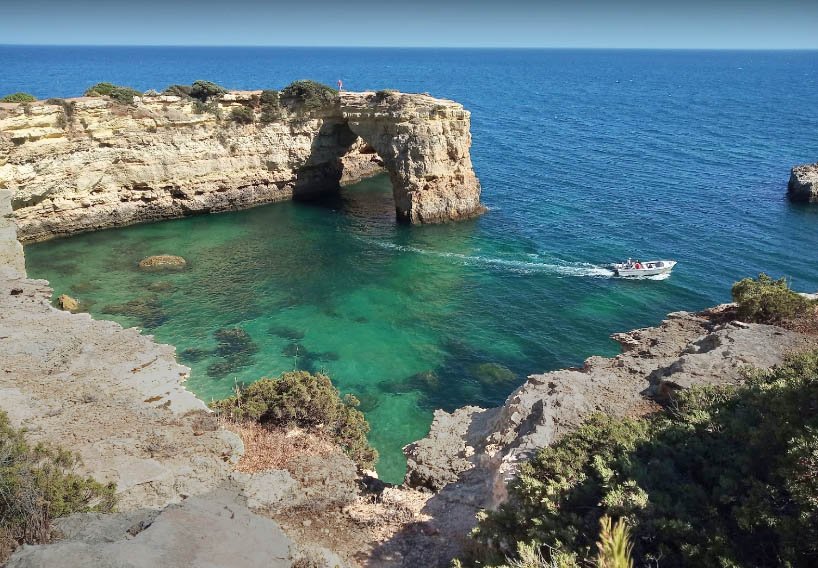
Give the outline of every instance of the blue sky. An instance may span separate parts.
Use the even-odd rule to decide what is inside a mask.
[[[177,2],[171,0],[0,0],[0,44],[196,45],[234,45],[524,47],[818,49],[818,0],[780,0],[776,1],[696,0],[669,2],[661,0],[576,0],[572,1],[524,0],[377,0],[316,0],[312,1],[208,0]]]

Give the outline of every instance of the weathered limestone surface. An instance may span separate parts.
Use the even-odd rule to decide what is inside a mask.
[[[193,497],[160,511],[142,510],[112,515],[75,515],[58,521],[57,526],[65,536],[63,540],[44,546],[25,546],[18,550],[8,564],[8,568],[39,568],[51,566],[92,568],[217,567],[239,566],[247,568],[287,568],[292,565],[294,545],[273,520],[255,515],[242,504],[234,491],[221,488],[207,494]]]
[[[303,554],[304,546],[292,542],[273,521],[248,510],[243,483],[232,476],[234,464],[244,450],[240,437],[221,427],[202,402],[183,387],[189,369],[176,363],[174,347],[154,343],[153,338],[111,322],[58,310],[50,305],[52,293],[46,281],[26,278],[22,248],[14,237],[15,224],[10,215],[10,190],[0,188],[0,236],[0,269],[0,410],[7,413],[13,425],[25,428],[28,441],[54,444],[79,454],[83,462],[78,472],[117,484],[119,513],[109,515],[81,514],[57,521],[64,538],[55,544],[20,547],[7,564],[16,567],[62,566],[68,568],[166,566],[170,568],[193,566],[289,567]],[[271,484],[254,487],[251,498],[268,503],[284,489]],[[332,560],[331,565],[344,565],[334,554],[318,548],[316,552]],[[286,489],[298,499],[307,498],[297,484]]]
[[[331,105],[310,112],[283,106],[278,121],[240,125],[226,118],[237,107],[252,108],[259,119],[258,92],[231,92],[216,103],[222,118],[210,112],[196,113],[192,103],[173,96],[135,97],[135,106],[124,106],[103,98],[78,98],[63,104],[0,104],[0,189],[10,189],[22,241],[33,241],[76,232],[195,214],[240,209],[287,199],[308,197],[322,192],[337,191],[340,181],[350,182],[386,168],[392,181],[398,217],[413,223],[450,221],[482,213],[479,184],[470,163],[470,114],[460,104],[423,95],[359,93],[344,93]]]
[[[803,165],[792,168],[788,186],[788,196],[794,201],[818,202],[818,163]]]

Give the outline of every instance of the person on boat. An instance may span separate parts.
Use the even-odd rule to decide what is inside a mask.
[[[643,268],[639,260],[636,260],[634,266],[634,268],[638,270]]]

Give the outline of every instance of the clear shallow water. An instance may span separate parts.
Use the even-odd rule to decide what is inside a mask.
[[[342,391],[358,394],[373,427],[372,440],[381,451],[380,473],[388,480],[399,480],[404,466],[399,447],[426,434],[434,408],[498,404],[530,373],[579,364],[588,355],[616,353],[609,333],[657,323],[669,311],[700,308],[728,299],[731,282],[762,270],[791,277],[795,288],[818,290],[818,208],[790,205],[784,197],[790,165],[818,159],[818,53],[712,52],[145,48],[0,48],[0,92],[27,90],[41,97],[77,95],[95,81],[108,80],[146,89],[207,78],[234,88],[281,87],[295,78],[310,77],[332,84],[339,76],[350,89],[389,87],[455,98],[472,111],[473,159],[490,213],[475,221],[443,226],[411,227],[395,226],[388,180],[381,177],[344,190],[338,199],[312,204],[282,203],[249,211],[112,230],[26,247],[30,274],[50,280],[57,291],[93,301],[92,314],[137,326],[178,348],[181,360],[193,368],[190,387],[205,399],[227,395],[235,380],[246,381],[297,367],[327,371]],[[612,280],[599,265],[629,256],[674,258],[680,262],[670,279],[661,281]],[[171,275],[142,274],[134,266],[141,257],[159,253],[181,254],[191,262],[187,271]],[[251,346],[219,345],[214,335],[221,328],[242,327],[254,342]]]

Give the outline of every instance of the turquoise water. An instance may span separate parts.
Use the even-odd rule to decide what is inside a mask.
[[[388,179],[382,176],[342,190],[337,197],[318,203],[282,203],[248,211],[111,230],[26,247],[30,274],[51,280],[55,290],[91,302],[90,313],[138,327],[177,347],[181,360],[193,368],[190,387],[204,398],[225,396],[235,383],[296,368],[328,372],[342,391],[357,394],[373,428],[371,439],[380,450],[379,473],[391,482],[403,475],[402,445],[426,434],[434,408],[498,404],[530,373],[579,364],[589,355],[617,352],[609,333],[657,323],[669,311],[700,308],[728,299],[731,282],[762,270],[790,277],[797,289],[818,290],[818,208],[790,204],[784,197],[790,165],[818,159],[818,57],[817,53],[413,50],[74,48],[66,50],[0,47],[1,91],[30,90],[42,96],[74,94],[103,78],[146,88],[207,77],[234,88],[282,85],[304,75],[332,83],[340,74],[350,87],[393,87],[459,99],[473,112],[473,159],[490,212],[478,220],[441,226],[396,226]],[[671,278],[661,281],[614,280],[600,265],[626,256],[675,258],[679,263]],[[169,274],[144,274],[135,269],[139,258],[159,253],[180,254],[190,262],[187,271]],[[217,341],[219,329],[244,329],[244,340]]]

